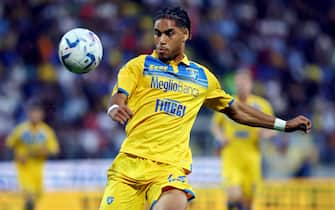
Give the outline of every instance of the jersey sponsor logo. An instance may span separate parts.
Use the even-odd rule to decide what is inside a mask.
[[[260,111],[261,111],[261,106],[258,104],[256,103],[251,104],[252,107]]]
[[[160,89],[164,91],[162,92],[166,92],[170,91],[179,93],[192,95],[194,97],[198,96],[200,92],[199,89],[193,87],[185,84],[181,81],[177,81],[172,79],[164,80],[160,78],[157,76],[152,76],[151,81],[151,88]]]
[[[46,136],[43,132],[39,132],[35,134],[34,134],[27,130],[28,131],[24,131],[21,136],[22,142],[26,144],[33,144],[44,143],[42,142],[46,141]]]
[[[245,131],[236,131],[235,133],[235,137],[240,138],[244,138],[245,139],[249,137],[249,132]]]
[[[164,65],[166,66],[156,65],[150,64],[149,66],[149,70],[154,71],[160,70],[161,71],[168,71],[168,66]]]
[[[185,114],[186,110],[186,106],[177,101],[169,99],[157,99],[156,101],[155,112],[164,112],[170,115],[179,117],[183,117]]]

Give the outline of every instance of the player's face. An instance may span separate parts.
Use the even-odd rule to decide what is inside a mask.
[[[38,108],[33,108],[29,110],[28,113],[29,118],[32,123],[37,123],[42,121],[44,117],[44,113],[42,109]]]
[[[188,29],[181,27],[176,26],[175,20],[167,19],[158,19],[154,24],[154,42],[159,59],[165,62],[171,60],[178,59],[178,57],[182,58],[184,55],[184,51],[185,43],[188,38],[189,34]]]
[[[236,88],[238,95],[246,96],[250,94],[252,90],[252,80],[249,74],[247,73],[240,73],[236,75],[235,80]]]

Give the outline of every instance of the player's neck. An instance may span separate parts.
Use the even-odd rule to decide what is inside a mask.
[[[176,57],[170,61],[171,63],[171,61],[178,64],[180,62],[183,60],[185,56],[184,51],[185,51],[185,47],[186,46],[182,45],[180,51]]]
[[[39,123],[40,125],[40,121],[30,121],[28,122],[32,125],[30,126],[36,127]]]
[[[167,60],[160,59],[161,61],[167,64],[176,64],[180,63],[183,59],[185,55],[183,54],[179,54],[181,55],[178,55],[175,57],[171,59]]]
[[[176,63],[177,63],[181,62],[184,58],[185,54],[184,56],[184,53],[181,53],[175,57],[176,58],[172,60]]]

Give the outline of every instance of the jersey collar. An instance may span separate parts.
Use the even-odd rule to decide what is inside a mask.
[[[184,54],[184,56],[182,60],[180,61],[178,62],[180,63],[175,63],[174,61],[170,61],[169,64],[174,64],[179,65],[177,64],[182,63],[186,65],[186,66],[190,66],[190,62],[187,56]],[[153,57],[158,59],[158,55],[156,51],[154,50],[151,55],[152,57],[153,55]]]

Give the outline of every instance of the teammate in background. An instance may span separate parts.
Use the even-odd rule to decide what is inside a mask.
[[[199,110],[202,105],[224,113],[232,119],[245,125],[290,131],[301,130],[307,133],[311,130],[311,122],[302,115],[288,121],[284,121],[263,113],[243,103],[236,101],[222,90],[217,79],[207,68],[188,59],[184,53],[186,41],[190,39],[191,23],[186,11],[179,7],[160,9],[153,19],[154,25],[154,39],[155,49],[151,55],[141,55],[131,60],[122,67],[118,75],[118,80],[112,94],[110,106],[106,112],[112,119],[126,126],[126,138],[117,156],[108,171],[108,182],[100,206],[100,210],[126,210],[130,209],[142,210],[146,201],[149,205],[151,210],[183,210],[187,208],[187,200],[194,198],[194,194],[186,176],[191,172],[192,156],[189,144],[189,138],[192,126]]]
[[[220,148],[220,155],[222,162],[222,173],[224,186],[227,196],[227,210],[247,210],[251,209],[253,194],[255,187],[262,179],[261,162],[260,139],[269,138],[275,135],[275,131],[267,129],[250,127],[236,123],[220,112],[215,112],[213,116],[212,126],[211,130],[215,139],[219,142]],[[241,104],[248,105],[269,115],[273,115],[272,107],[267,100],[258,96],[252,95],[252,89],[253,83],[252,78],[248,69],[242,69],[237,71],[235,78],[235,84],[237,93],[235,100]]]
[[[24,199],[24,210],[31,210],[35,209],[36,202],[42,192],[43,168],[45,160],[49,155],[56,155],[60,149],[53,129],[43,122],[44,113],[42,105],[40,101],[36,99],[32,99],[26,104],[26,109],[28,120],[18,125],[8,137],[6,141],[7,146],[14,151],[15,164],[17,169],[18,180]]]

